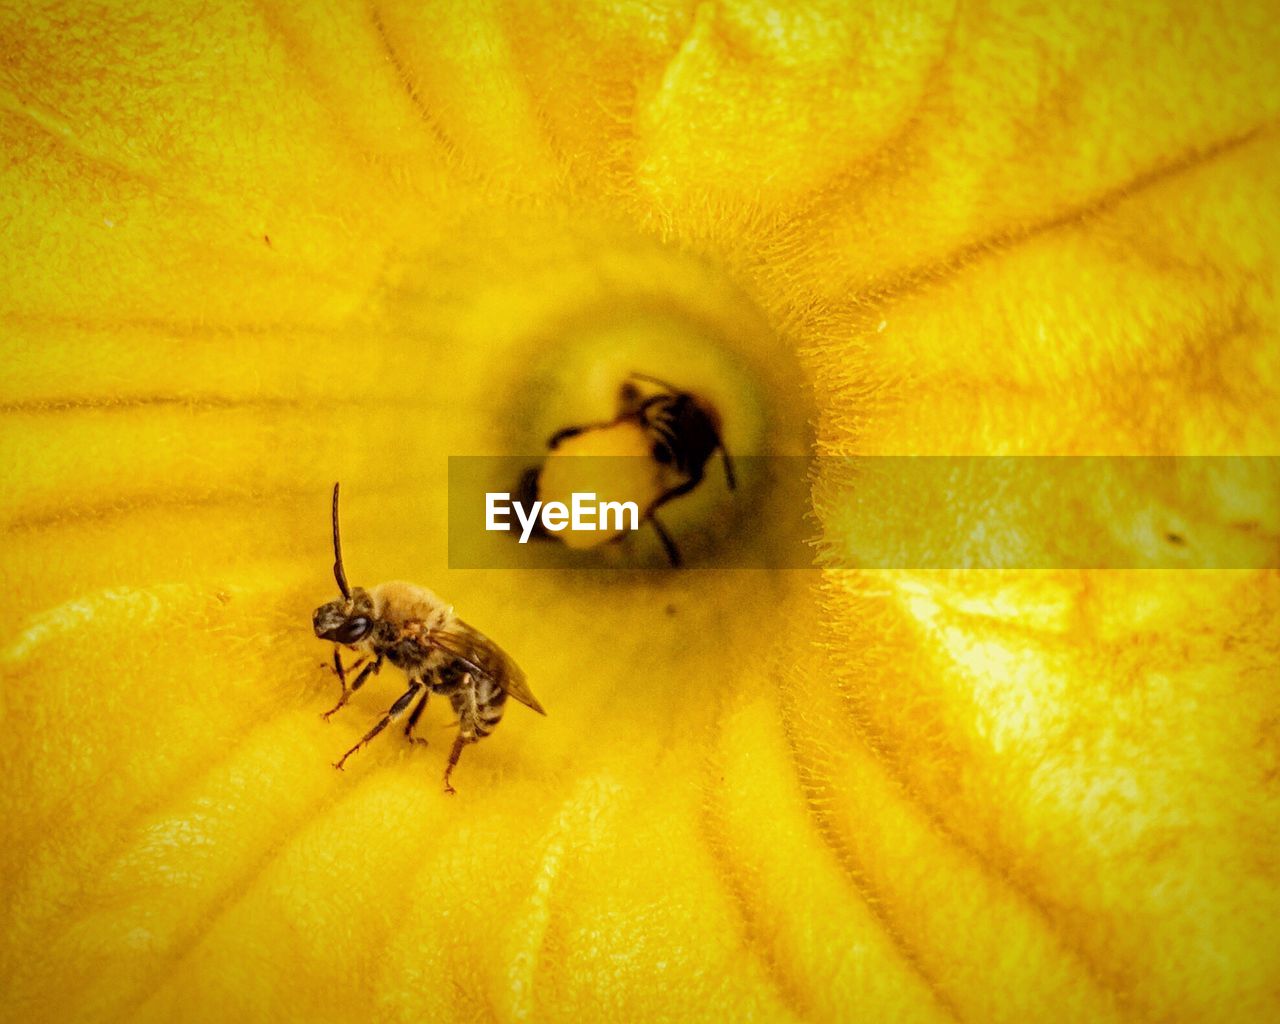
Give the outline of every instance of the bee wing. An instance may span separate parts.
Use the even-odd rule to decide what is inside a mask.
[[[473,671],[490,679],[501,687],[508,694],[538,713],[545,715],[545,711],[529,688],[524,672],[503,650],[481,633],[460,620],[455,620],[453,629],[433,630],[427,634],[426,643],[446,652]]]

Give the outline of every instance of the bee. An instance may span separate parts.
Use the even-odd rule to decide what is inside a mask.
[[[546,443],[550,453],[541,465],[524,471],[517,488],[517,500],[527,506],[540,497],[562,501],[574,492],[611,490],[610,498],[634,501],[641,510],[641,520],[651,524],[673,568],[683,565],[678,546],[655,515],[660,508],[696,488],[704,480],[706,465],[718,451],[721,455],[728,490],[737,489],[732,459],[723,439],[719,412],[704,398],[655,377],[633,372],[619,389],[617,412],[612,420],[566,427],[554,433]],[[623,530],[613,532],[567,533],[555,535],[570,547],[593,546],[622,539]],[[615,459],[578,460],[571,456],[641,456],[643,460],[628,460],[625,466]],[[644,394],[637,381],[659,387],[658,393]],[[598,478],[603,460],[612,479],[604,482]],[[538,525],[534,535],[547,539],[553,536]]]
[[[405,672],[409,686],[371,730],[333,766],[341,770],[347,759],[391,724],[409,714],[403,732],[410,742],[426,744],[426,740],[412,736],[432,692],[447,696],[458,719],[458,729],[444,774],[444,792],[455,793],[449,780],[464,747],[489,735],[501,720],[508,695],[540,714],[547,713],[532,693],[521,669],[497,644],[456,616],[451,606],[425,587],[402,581],[385,582],[371,589],[347,586],[339,534],[339,484],[335,483],[332,496],[333,570],[341,598],[318,607],[312,615],[315,636],[334,643],[332,669],[343,690],[337,704],[322,716],[327,720],[348,703],[352,695],[387,662]],[[360,656],[354,663],[344,666],[341,655],[343,646]],[[358,669],[349,686],[347,674]]]

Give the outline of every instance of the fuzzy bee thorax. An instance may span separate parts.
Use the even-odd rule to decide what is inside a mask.
[[[452,606],[425,587],[404,581],[391,581],[377,586],[371,592],[376,617],[397,626],[412,622],[420,622],[423,630],[444,629],[454,618]]]

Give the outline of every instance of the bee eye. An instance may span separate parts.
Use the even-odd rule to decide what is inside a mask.
[[[364,638],[371,631],[372,623],[370,619],[364,616],[355,616],[348,620],[334,632],[334,638],[338,643],[349,644],[354,643]]]
[[[664,441],[659,441],[654,443],[652,450],[652,456],[654,460],[663,465],[668,465],[672,463],[673,459],[673,454],[668,444]]]

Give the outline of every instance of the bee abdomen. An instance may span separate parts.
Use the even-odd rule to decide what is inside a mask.
[[[478,711],[476,718],[475,729],[477,736],[487,736],[496,728],[504,713],[503,705],[506,695],[500,692],[499,699],[481,707]]]
[[[459,719],[459,728],[463,735],[476,739],[486,737],[496,728],[504,713],[507,693],[492,680],[486,677],[471,674],[469,684],[461,686],[450,694],[451,704]]]

